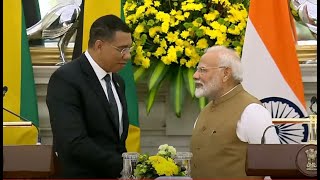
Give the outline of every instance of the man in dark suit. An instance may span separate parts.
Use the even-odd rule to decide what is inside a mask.
[[[53,145],[56,152],[57,152],[60,169],[60,178],[118,178],[122,169],[122,153],[126,151],[125,143],[128,133],[128,117],[124,82],[117,72],[124,67],[130,57],[132,41],[129,27],[119,18],[113,15],[107,15],[99,18],[93,23],[90,29],[90,35],[88,45],[88,50],[79,57],[56,70],[52,75],[49,81],[46,100],[49,111],[50,119],[53,135]]]

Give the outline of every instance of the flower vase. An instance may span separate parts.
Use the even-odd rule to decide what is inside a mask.
[[[123,169],[121,173],[121,179],[135,179],[134,176],[134,170],[136,166],[138,160],[139,154],[140,153],[134,152],[127,152],[122,154],[123,160]]]
[[[193,155],[191,152],[177,152],[175,157],[174,160],[177,165],[185,169],[185,176],[187,177],[191,177],[191,159]]]

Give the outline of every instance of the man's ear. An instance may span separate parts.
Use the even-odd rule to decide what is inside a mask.
[[[94,49],[96,50],[100,50],[102,48],[103,44],[104,43],[100,40],[96,40],[94,44]]]
[[[229,80],[231,78],[232,74],[232,69],[228,67],[227,66],[224,70],[223,78],[223,82],[225,82]]]

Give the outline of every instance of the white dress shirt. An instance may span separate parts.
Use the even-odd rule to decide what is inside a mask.
[[[112,80],[112,73],[110,72],[106,72],[96,63],[88,52],[87,50],[85,53],[84,53],[92,67],[96,75],[97,76],[102,87],[108,100],[109,100],[106,86],[106,82],[104,79],[104,78],[108,73],[110,76]],[[121,103],[119,97],[115,88],[115,84],[111,80],[112,90],[117,104],[119,121],[119,128],[122,128],[122,111],[123,111]],[[119,134],[121,137],[122,130],[120,131],[119,129]],[[118,87],[118,84],[117,85]]]

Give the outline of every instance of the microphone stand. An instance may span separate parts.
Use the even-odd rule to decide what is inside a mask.
[[[261,144],[265,144],[265,134],[267,130],[273,127],[276,127],[278,125],[273,124],[271,125],[270,125],[264,130],[261,140]]]
[[[4,110],[17,117],[27,122],[31,122],[31,124],[35,127],[36,127],[36,128],[38,132],[38,140],[37,144],[40,145],[41,143],[40,131],[38,127],[36,126],[35,126],[33,122],[19,115],[18,115],[15,113],[3,107],[3,111]]]
[[[35,126],[33,122],[15,113],[3,107],[3,111],[4,110],[17,117],[27,122],[31,122],[31,124],[35,127],[37,127],[36,128],[38,132],[38,140],[37,145],[41,145],[41,141],[40,132],[39,128],[37,126]],[[5,86],[3,88],[3,99],[8,90],[8,88],[9,87]]]
[[[30,121],[23,117],[18,115],[11,111],[3,107],[4,110],[17,117],[20,117],[18,118],[25,120],[23,121],[32,122]],[[33,124],[34,123],[32,123],[32,124]]]

